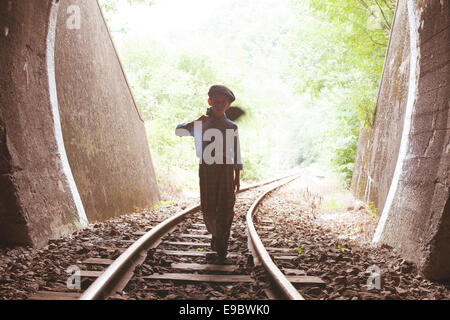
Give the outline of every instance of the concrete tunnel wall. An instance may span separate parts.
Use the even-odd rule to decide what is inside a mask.
[[[56,35],[55,58],[56,81],[64,142],[69,160],[89,221],[102,220],[128,212],[133,211],[135,207],[145,207],[159,201],[159,194],[145,130],[144,123],[130,91],[101,12],[100,8],[96,0],[60,0]],[[79,13],[80,20],[79,30],[75,22],[70,29],[73,16]],[[72,10],[75,6],[79,12]]]
[[[381,83],[373,129],[365,129],[361,131],[352,185],[355,194],[367,202],[373,201],[381,214],[380,221],[373,239],[374,243],[386,243],[397,249],[409,260],[416,262],[422,274],[429,278],[437,280],[450,280],[450,208],[449,195],[450,173],[450,84],[449,80],[450,68],[450,8],[449,1],[437,0],[398,0],[395,17]]]
[[[0,21],[1,25],[0,44],[2,75],[0,81],[0,242],[12,244],[30,244],[38,247],[43,245],[51,238],[74,231],[86,225],[86,214],[90,221],[101,220],[150,205],[160,199],[144,127],[134,104],[98,6],[95,0],[84,1],[26,0],[14,1],[0,0]],[[81,24],[79,29],[67,29],[67,5],[77,4],[80,9]]]

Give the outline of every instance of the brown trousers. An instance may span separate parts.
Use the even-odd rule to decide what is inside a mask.
[[[211,164],[213,165],[199,164],[200,193],[201,207],[205,224],[208,230],[212,235],[215,246],[215,250],[221,255],[226,254],[232,221],[234,216],[235,195],[234,190],[234,168],[232,164]]]

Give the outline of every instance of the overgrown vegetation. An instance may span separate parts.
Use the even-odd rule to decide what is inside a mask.
[[[235,92],[237,99],[234,104],[243,108],[247,114],[238,121],[244,165],[242,179],[255,180],[281,169],[318,162],[333,166],[342,176],[346,184],[351,180],[359,130],[363,124],[370,127],[393,13],[393,0],[348,0],[262,0],[257,2],[232,0],[185,2],[178,0],[101,0],[102,4],[139,107],[145,117],[147,132],[159,182],[174,181],[175,186],[197,188],[197,161],[191,139],[175,137],[174,130],[176,124],[195,119],[205,112],[207,105],[207,92],[210,85],[220,83],[227,85]],[[163,15],[172,25],[154,22]],[[176,5],[177,11],[163,10],[169,4]],[[155,25],[136,24],[139,19]]]
[[[378,89],[394,12],[395,0],[297,0],[293,2],[297,10],[296,13],[304,23],[290,41],[290,51],[293,63],[291,70],[297,77],[296,87],[299,92],[309,92],[316,103],[325,103],[329,105],[332,120],[326,133],[327,147],[330,152],[330,162],[343,177],[346,184],[351,182],[359,132],[362,127],[370,128],[372,125]],[[305,4],[310,9],[305,11]]]

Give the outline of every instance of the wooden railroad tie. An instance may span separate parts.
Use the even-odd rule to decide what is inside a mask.
[[[205,229],[187,229],[187,232],[189,232],[193,234],[208,234],[208,231]]]
[[[148,276],[141,277],[144,279],[159,280],[172,280],[176,281],[199,282],[217,282],[219,283],[252,282],[255,280],[248,275],[228,275],[206,274],[179,273],[164,273],[162,274],[155,274]]]
[[[211,239],[211,235],[209,234],[181,234],[180,237],[185,238],[196,238],[207,239]]]
[[[141,277],[144,279],[159,280],[172,280],[176,281],[197,282],[217,282],[221,283],[238,282],[254,282],[255,280],[251,276],[247,275],[231,275],[203,274],[181,273],[164,273],[162,274],[155,274],[148,276]],[[302,285],[323,285],[325,284],[323,280],[317,277],[313,276],[285,276],[292,284],[301,286]]]
[[[211,252],[197,251],[187,251],[169,250],[157,249],[157,253],[158,252],[169,255],[180,256],[196,256],[200,257],[205,255]],[[273,253],[275,259],[280,260],[291,260],[296,258],[298,256],[294,255],[276,255],[276,253]],[[227,256],[229,258],[233,258],[238,257],[241,255],[233,252],[229,252]]]
[[[164,243],[166,244],[178,246],[192,246],[200,248],[205,247],[209,247],[210,245],[210,243],[202,242],[182,242],[168,241]]]
[[[81,295],[81,293],[71,292],[61,292],[43,291],[39,291],[34,294],[28,297],[27,299],[30,300],[78,300],[78,299]]]
[[[176,269],[190,271],[209,271],[230,272],[235,272],[239,267],[235,265],[227,265],[207,264],[185,263],[172,263],[171,267],[172,269]]]

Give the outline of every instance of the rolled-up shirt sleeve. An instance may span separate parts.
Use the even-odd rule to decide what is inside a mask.
[[[186,127],[188,123],[189,122],[185,122],[185,123],[178,124],[175,130],[175,134],[178,136],[194,136],[194,128],[191,128],[191,130],[187,130]]]
[[[198,124],[197,126],[197,131],[195,130],[196,128],[195,124],[189,131],[186,127],[186,125],[190,123],[189,122],[185,122],[185,123],[178,124],[175,130],[175,134],[178,136],[190,136],[194,137],[195,144],[196,154],[198,158],[201,158],[202,154],[202,134],[201,123],[199,128]]]

